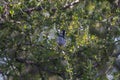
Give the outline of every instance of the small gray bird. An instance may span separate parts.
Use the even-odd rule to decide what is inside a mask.
[[[66,45],[65,34],[65,30],[62,30],[62,32],[58,34],[57,42],[59,46],[65,46]]]

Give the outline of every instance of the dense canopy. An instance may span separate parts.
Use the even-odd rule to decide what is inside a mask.
[[[108,80],[110,76],[112,76],[116,80],[120,77],[119,71],[120,67],[120,60],[119,63],[114,62],[119,60],[115,60],[120,50],[119,46],[120,36],[120,0],[1,0],[0,3],[0,70],[1,78],[9,80]],[[58,35],[62,30],[66,30],[65,36],[66,42],[66,46],[59,46],[56,41]],[[118,71],[114,75],[109,75],[111,71],[109,71],[115,67]]]

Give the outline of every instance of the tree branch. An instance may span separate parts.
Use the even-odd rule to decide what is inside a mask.
[[[29,14],[33,11],[40,11],[45,7],[43,6],[39,6],[37,7],[29,8],[24,10],[24,12],[28,13]],[[79,0],[76,0],[62,7],[61,10],[64,10],[68,8],[72,7],[80,2]],[[52,8],[51,11],[54,12],[58,9],[55,8]]]
[[[76,0],[72,2],[71,3],[66,5],[62,8],[63,10],[71,7],[79,3],[81,1],[78,0]]]

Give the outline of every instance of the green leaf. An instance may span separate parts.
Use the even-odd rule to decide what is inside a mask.
[[[12,17],[14,14],[14,10],[11,10],[9,11]]]

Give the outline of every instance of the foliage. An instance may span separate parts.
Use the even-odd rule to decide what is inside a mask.
[[[114,59],[111,55],[115,52],[116,44],[115,39],[119,37],[120,33],[120,15],[119,17],[120,12],[119,5],[120,1],[118,0],[118,4],[116,4],[108,0],[103,1],[101,0],[48,0],[4,0],[0,2],[0,58],[2,62],[0,65],[0,71],[3,76],[7,76],[7,79],[18,80],[20,79],[25,80],[30,80],[34,79],[35,80],[42,79],[50,80],[52,76],[56,76],[61,79],[68,80],[68,79],[73,80],[78,80],[76,79],[85,80],[106,80],[105,73],[108,68],[112,65]],[[67,42],[66,47],[61,47],[57,45],[56,40],[57,35],[58,31],[63,29],[66,30],[66,38]]]

